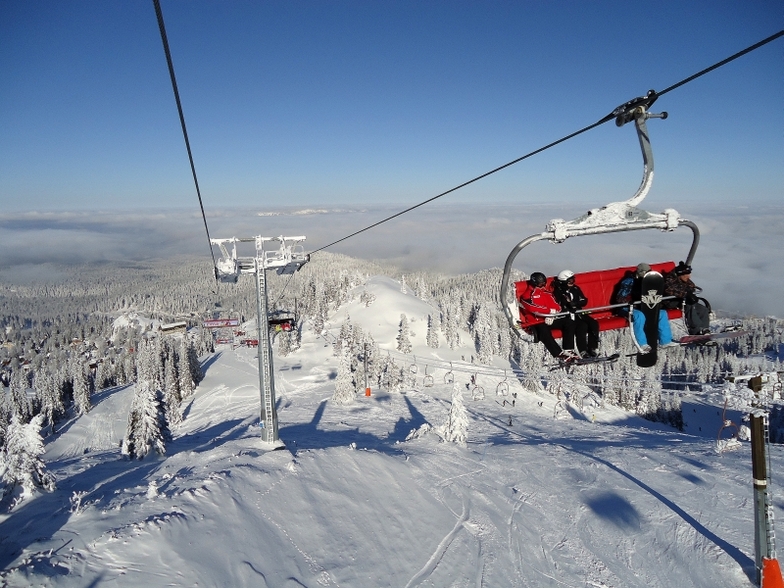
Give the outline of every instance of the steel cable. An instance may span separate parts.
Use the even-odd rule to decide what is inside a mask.
[[[328,248],[367,231],[427,204],[522,161],[617,118],[636,106],[643,104],[649,106],[660,96],[684,85],[706,74],[783,36],[784,30],[782,30],[743,50],[668,87],[660,93],[652,90],[645,97],[637,98],[623,104],[598,121],[498,167],[417,204],[383,219],[315,250],[311,253],[316,253]]]
[[[213,263],[214,274],[217,282],[217,265],[212,245],[205,212],[199,186],[184,116],[180,98],[167,36],[161,8],[159,0],[153,0],[155,10],[168,67],[184,139],[199,203]]]

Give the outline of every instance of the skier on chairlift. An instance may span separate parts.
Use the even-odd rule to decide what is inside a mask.
[[[684,307],[684,318],[690,335],[701,335],[710,333],[710,319],[711,307],[707,300],[696,295],[703,290],[690,279],[692,267],[681,260],[674,270],[664,275],[664,296],[672,296],[676,298],[663,302],[666,308],[677,308]]]
[[[582,290],[575,282],[575,273],[567,269],[559,273],[553,284],[553,292],[556,300],[564,311],[569,312],[575,323],[575,329],[576,345],[581,357],[597,357],[599,344],[599,323],[588,313],[579,313],[586,305],[588,301]]]
[[[651,348],[648,344],[645,328],[646,319],[642,311],[638,308],[639,304],[635,304],[632,311],[632,323],[634,336],[643,354],[651,352]],[[661,308],[658,314],[658,347],[664,348],[678,345],[672,341],[672,334],[666,309]],[[631,286],[631,303],[639,303],[642,299],[642,280],[651,270],[651,266],[643,262],[636,267]],[[620,293],[626,291],[625,282],[629,280],[631,276],[626,276],[618,285],[616,292]],[[625,300],[614,300],[613,303],[628,302]]]
[[[574,350],[575,338],[575,322],[569,314],[558,316],[545,316],[544,322],[532,326],[536,341],[541,341],[545,346],[552,356],[567,364],[580,358],[579,354]],[[553,294],[546,286],[547,278],[542,272],[533,272],[528,280],[526,289],[520,297],[520,301],[529,312],[538,316],[545,315],[557,314],[562,312],[562,308],[557,302]],[[553,338],[552,327],[560,330],[562,334],[563,350]]]

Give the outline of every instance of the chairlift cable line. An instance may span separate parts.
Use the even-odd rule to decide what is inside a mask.
[[[614,119],[630,110],[637,105],[644,105],[649,106],[660,96],[678,88],[706,74],[783,36],[784,30],[780,30],[776,33],[719,62],[692,75],[666,88],[662,92],[649,91],[646,97],[637,98],[623,104],[615,109],[609,114],[596,122],[498,167],[406,209],[385,218],[315,250],[310,254],[319,252],[385,223],[480,180],[586,132]]]
[[[673,85],[657,93],[659,97],[695,79],[729,63],[734,60],[763,46],[783,36],[784,36],[784,30],[781,30],[776,33],[717,63],[696,73]]]
[[[173,90],[187,152],[200,207],[214,268],[216,268],[217,264],[213,250],[209,231],[193,158],[177,84],[162,12],[159,0],[153,0],[162,41],[172,85]],[[217,282],[217,270],[213,271]]]

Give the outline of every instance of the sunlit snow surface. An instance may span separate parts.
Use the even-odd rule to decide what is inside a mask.
[[[278,417],[285,450],[263,451],[258,426],[259,398],[256,350],[223,346],[204,360],[206,377],[184,407],[184,421],[164,456],[125,462],[119,451],[134,387],[99,391],[90,414],[68,423],[47,445],[46,462],[57,478],[57,490],[21,504],[0,522],[0,561],[7,586],[66,586],[441,587],[733,587],[754,585],[753,500],[749,443],[732,452],[716,453],[716,437],[722,421],[709,410],[700,413],[701,436],[681,433],[608,406],[566,404],[557,412],[555,395],[526,391],[511,377],[508,397],[494,393],[508,365],[496,358],[497,376],[479,375],[486,395],[477,401],[467,389],[472,348],[425,347],[427,304],[404,292],[392,280],[376,279],[368,285],[377,299],[367,308],[357,300],[343,307],[328,326],[336,333],[346,313],[385,349],[393,349],[401,312],[409,318],[417,363],[452,361],[470,418],[467,447],[442,442],[434,432],[406,441],[407,435],[427,422],[437,427],[448,415],[453,386],[444,383],[445,369],[429,369],[436,385],[425,388],[421,369],[403,393],[375,389],[346,407],[330,402],[338,363],[330,343],[306,327],[302,349],[285,358],[275,357]],[[781,448],[771,447],[775,515],[781,518]]]

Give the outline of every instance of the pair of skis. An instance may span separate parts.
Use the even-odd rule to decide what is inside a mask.
[[[716,341],[719,340],[737,338],[748,334],[748,331],[734,330],[723,331],[723,332],[698,335],[685,335],[675,342],[682,346],[687,346],[692,345],[699,346],[717,345]],[[620,357],[620,353],[617,352],[610,355],[603,356],[579,358],[569,361],[559,361],[559,363],[550,367],[550,371],[578,366],[595,364],[600,363],[609,363],[617,361]],[[650,355],[636,352],[626,355],[629,357]]]
[[[559,360],[559,363],[550,367],[550,371],[578,366],[590,365],[600,363],[616,362],[620,357],[620,353],[615,353],[611,355],[591,357],[577,358],[567,361]]]

